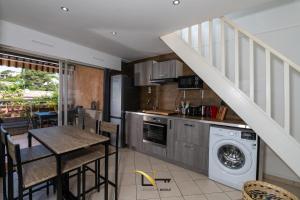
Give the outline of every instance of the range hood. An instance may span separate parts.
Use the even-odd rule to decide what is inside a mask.
[[[168,83],[171,82],[177,82],[177,78],[163,78],[161,79],[154,79],[150,80],[151,83],[162,84]]]

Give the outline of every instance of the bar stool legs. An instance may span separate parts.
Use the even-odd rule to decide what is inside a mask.
[[[95,177],[95,185],[94,185],[96,189],[98,186],[98,176],[97,176],[99,172],[98,171],[98,163],[96,160],[94,163]]]
[[[82,194],[82,200],[85,200],[86,186],[86,170],[85,166],[83,166],[82,173],[82,191],[83,189]]]
[[[32,188],[30,188],[29,191],[29,200],[32,200]]]
[[[8,178],[7,182],[8,194],[8,199],[13,199],[14,192],[13,185],[13,167],[11,163],[13,162],[10,159],[10,158],[7,159],[11,161],[8,162],[8,171],[7,180]]]
[[[77,176],[77,199],[80,200],[81,198],[81,168],[78,168],[77,171],[78,175]]]
[[[100,159],[99,159],[95,162],[97,162],[97,173],[94,175],[97,176],[98,183],[97,186],[97,191],[100,192]]]
[[[49,182],[48,180],[46,184],[47,184],[46,193],[48,197],[49,195],[49,184],[50,186]]]
[[[6,172],[4,171],[2,183],[3,185],[3,200],[7,200],[7,188],[6,185],[7,187],[6,176]]]
[[[116,162],[115,165],[115,200],[119,199],[118,198],[118,172],[119,160],[118,155],[118,151],[117,149],[115,156],[116,157],[115,162]]]

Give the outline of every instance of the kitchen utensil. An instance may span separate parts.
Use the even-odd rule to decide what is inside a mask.
[[[210,117],[215,119],[217,115],[218,111],[218,107],[216,106],[210,106]]]

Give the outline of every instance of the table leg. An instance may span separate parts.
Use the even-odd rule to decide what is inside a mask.
[[[3,177],[5,172],[5,146],[2,144],[0,144],[0,177]]]
[[[40,115],[39,119],[40,123],[40,128],[42,128],[42,117]]]
[[[56,159],[57,171],[57,200],[62,200],[63,198],[63,191],[62,186],[63,188],[62,182],[62,178],[61,163],[61,157],[60,155],[56,155]]]
[[[108,157],[109,144],[107,141],[105,144],[105,193],[104,191],[105,195],[105,200],[108,200],[108,170],[109,156]]]
[[[7,180],[8,198],[9,200],[14,199],[14,188],[13,173],[13,162],[8,156],[8,170],[7,179],[9,180]]]
[[[28,147],[32,147],[32,137],[31,133],[28,132],[28,136],[27,134],[28,140]]]

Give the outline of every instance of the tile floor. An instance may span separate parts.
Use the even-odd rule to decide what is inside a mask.
[[[200,174],[177,166],[155,158],[127,149],[122,149],[120,153],[119,188],[119,200],[237,200],[242,198],[241,192],[208,179],[207,175]],[[141,179],[140,175],[134,173],[135,170],[143,170],[153,176],[155,172],[155,177],[164,178],[171,178],[170,183],[158,182],[157,184],[158,188],[141,186]],[[34,200],[43,200],[48,199],[54,200],[57,198],[51,193],[48,197],[44,191],[39,192],[34,194]],[[99,200],[103,199],[103,189],[102,187],[100,193],[92,192],[87,195],[87,199],[92,200]],[[110,167],[109,172],[109,177],[114,178],[114,159],[112,158],[109,163]],[[87,173],[87,187],[92,186],[94,182],[94,177],[91,173]],[[76,178],[70,180],[70,190],[76,194]],[[27,139],[23,137],[17,137],[18,141],[23,145],[20,146],[26,146]],[[109,197],[113,200],[114,195],[114,191],[111,186],[109,189]],[[0,192],[2,198],[2,179]],[[103,163],[101,163],[103,168]]]

